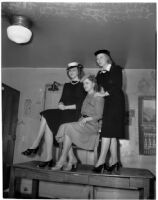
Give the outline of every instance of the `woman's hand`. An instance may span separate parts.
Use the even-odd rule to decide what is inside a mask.
[[[96,92],[94,95],[95,97],[99,97],[97,96],[102,97],[102,94],[100,92]]]
[[[76,109],[76,105],[75,104],[73,105],[69,105],[65,106],[61,101],[58,105],[58,108],[61,110],[75,110]]]
[[[65,107],[63,103],[59,103],[58,106],[59,109],[61,110],[65,110]]]
[[[86,118],[84,118],[79,122],[80,126],[84,127],[87,121]]]
[[[84,127],[86,123],[93,120],[93,117],[88,117],[84,118],[79,122],[80,126]]]
[[[105,96],[109,96],[110,95],[106,90],[105,95]]]
[[[102,93],[104,92],[99,93],[101,92],[96,92],[94,96],[97,97],[97,96],[102,97],[109,96],[109,94],[106,90],[106,92]]]

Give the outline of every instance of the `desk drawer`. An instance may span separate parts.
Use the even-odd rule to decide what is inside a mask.
[[[41,181],[41,180],[46,181],[61,182],[63,182],[65,178],[65,174],[64,173],[56,172],[36,170],[20,169],[16,168],[18,169],[15,169],[15,176],[18,177],[29,179],[35,179]]]
[[[69,173],[65,174],[64,181],[64,182],[73,183],[84,184],[88,184],[88,176],[86,175],[76,173],[70,174],[72,173],[68,174]]]
[[[144,186],[144,179],[136,178],[130,178],[130,186],[134,188],[143,188]]]
[[[120,188],[122,189],[103,187],[94,187],[94,195],[95,199],[121,199],[119,200],[124,199],[124,200],[129,199],[138,199],[143,198],[142,191],[143,190],[138,190],[124,189]]]
[[[121,188],[129,188],[130,186],[129,182],[129,178],[124,177],[120,178],[121,177],[116,177],[100,176],[90,176],[89,179],[89,184],[92,185],[102,186],[106,187]]]

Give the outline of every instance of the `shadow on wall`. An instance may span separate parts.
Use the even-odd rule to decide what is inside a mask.
[[[128,96],[126,92],[127,88],[127,77],[125,71],[123,71],[123,90],[125,98],[125,122],[124,120],[125,126],[125,139],[129,140],[129,131],[130,119],[129,104],[129,100]]]

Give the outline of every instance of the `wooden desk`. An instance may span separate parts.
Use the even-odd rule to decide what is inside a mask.
[[[152,173],[148,170],[144,169],[122,168],[118,174],[96,174],[91,171],[93,166],[83,165],[79,165],[79,166],[76,172],[57,171],[53,171],[49,169],[41,169],[36,167],[38,161],[34,161],[30,162],[22,163],[12,165],[11,170],[10,184],[9,193],[9,197],[13,198],[16,196],[16,192],[18,188],[16,186],[20,184],[20,178],[32,179],[32,198],[37,198],[39,190],[39,181],[53,182],[62,183],[70,183],[89,186],[89,194],[88,198],[93,199],[95,198],[95,187],[104,187],[121,189],[136,190],[141,190],[141,194],[142,194],[141,198],[147,199],[151,196],[150,192],[151,182],[154,177]]]

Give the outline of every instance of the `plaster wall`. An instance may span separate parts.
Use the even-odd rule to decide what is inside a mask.
[[[40,122],[40,117],[39,112],[43,110],[44,98],[45,85],[54,81],[57,81],[61,83],[68,81],[65,71],[65,69],[53,68],[42,69],[40,68],[29,68],[31,69],[23,68],[19,69],[17,68],[11,69],[2,69],[2,82],[20,91],[20,101],[19,108],[17,129],[14,156],[14,163],[25,162],[31,160],[44,160],[46,154],[45,150],[45,146],[43,144],[42,154],[37,156],[33,158],[29,158],[22,155],[21,156],[21,152],[30,146],[35,138],[36,137]],[[120,155],[122,163],[124,167],[145,168],[156,174],[156,156],[143,156],[139,154],[139,140],[138,117],[138,96],[151,96],[155,95],[155,70],[145,69],[124,69],[124,84],[123,88],[127,98],[127,110],[133,110],[133,115],[131,119],[131,124],[127,128],[128,132],[127,136],[129,136],[124,140],[120,140]],[[84,163],[93,164],[93,155],[88,156],[81,152],[79,154]],[[86,69],[85,72],[88,73],[92,73],[96,74],[97,69]]]

